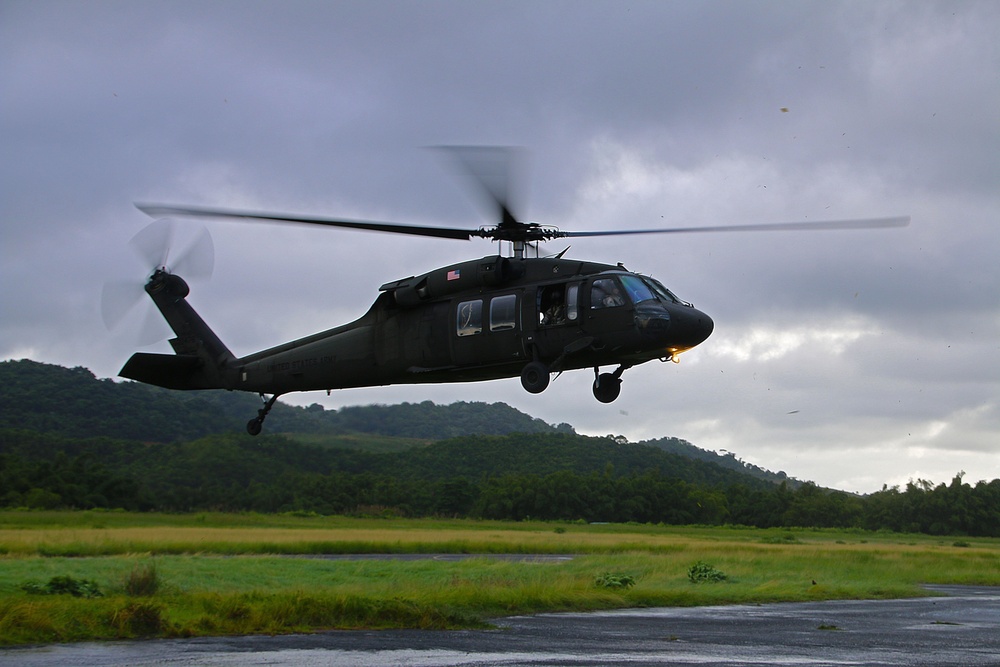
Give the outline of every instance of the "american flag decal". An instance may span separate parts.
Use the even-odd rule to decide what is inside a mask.
[[[447,275],[447,280],[449,281],[456,280],[460,279],[461,275],[459,268],[448,272]]]

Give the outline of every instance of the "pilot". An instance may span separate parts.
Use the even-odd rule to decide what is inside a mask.
[[[624,299],[618,287],[615,285],[610,293],[606,293],[602,301],[603,307],[612,307],[624,305]]]
[[[591,297],[591,308],[604,308],[624,305],[625,301],[617,285],[611,279],[601,279],[595,281],[592,286]]]
[[[545,309],[541,323],[547,325],[552,325],[565,323],[566,319],[566,309],[563,300],[563,295],[561,290],[553,290],[550,294],[548,307]]]

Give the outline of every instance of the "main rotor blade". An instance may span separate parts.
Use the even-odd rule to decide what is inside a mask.
[[[437,146],[432,147],[447,154],[467,183],[471,184],[492,214],[497,216],[497,223],[501,226],[515,226],[519,223],[512,210],[517,208],[517,201],[513,201],[523,188],[522,184],[513,180],[523,172],[523,150],[514,147],[502,146]]]
[[[185,207],[159,204],[135,203],[137,208],[152,217],[179,216],[239,220],[264,221],[327,226],[401,234],[461,240],[470,240],[476,230],[434,227],[367,221],[306,216],[295,216],[277,213],[254,212],[204,207]]]
[[[558,237],[588,237],[622,235],[679,233],[716,232],[783,231],[841,230],[906,227],[910,221],[910,216],[829,221],[771,223],[693,227],[683,227],[637,230],[576,231],[558,232]]]

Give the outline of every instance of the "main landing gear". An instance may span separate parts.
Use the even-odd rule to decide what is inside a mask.
[[[550,368],[545,364],[538,361],[532,361],[525,365],[521,373],[521,380],[523,388],[530,393],[537,394],[545,390],[549,384],[550,378]]]
[[[603,403],[610,403],[616,400],[620,395],[622,382],[621,375],[630,367],[622,364],[612,373],[601,373],[598,367],[594,367],[595,379],[593,385],[593,393],[596,399]],[[530,393],[537,394],[545,390],[549,384],[551,369],[545,363],[538,361],[532,361],[525,365],[521,373],[521,382],[524,389]]]
[[[619,397],[621,389],[621,376],[629,366],[621,365],[617,370],[612,373],[600,373],[599,368],[594,366],[595,379],[593,385],[593,393],[596,399],[603,403],[610,403],[614,401]]]
[[[265,419],[279,395],[275,393],[270,399],[266,399],[265,395],[261,392],[260,397],[265,406],[258,410],[258,415],[247,423],[247,432],[252,436],[257,436],[261,432],[263,423]]]

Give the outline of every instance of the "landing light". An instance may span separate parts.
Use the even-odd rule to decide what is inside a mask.
[[[671,361],[675,363],[680,363],[680,355],[683,350],[668,350],[669,354],[666,356],[660,358],[660,362],[666,362]]]

